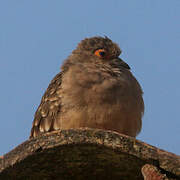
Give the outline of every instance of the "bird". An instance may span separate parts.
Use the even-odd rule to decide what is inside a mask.
[[[30,138],[34,138],[47,132],[66,129],[87,128],[94,128],[113,131],[133,137],[136,137],[142,128],[142,119],[144,112],[143,92],[141,86],[132,73],[129,65],[119,57],[122,51],[119,46],[108,37],[94,36],[80,41],[75,49],[64,61],[61,67],[61,71],[53,78],[43,96],[42,97],[39,107],[35,113],[30,135]]]

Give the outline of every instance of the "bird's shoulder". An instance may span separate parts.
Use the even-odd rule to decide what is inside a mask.
[[[42,101],[46,100],[46,98],[48,98],[47,101],[48,99],[50,100],[57,92],[57,90],[61,88],[62,78],[62,74],[64,73],[60,72],[51,80],[51,81],[49,85],[42,98]]]

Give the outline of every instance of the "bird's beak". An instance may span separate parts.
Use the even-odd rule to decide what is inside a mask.
[[[119,64],[121,66],[125,68],[130,70],[131,69],[129,65],[120,58],[118,58]]]

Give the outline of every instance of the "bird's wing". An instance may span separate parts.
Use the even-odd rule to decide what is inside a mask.
[[[44,132],[48,132],[49,131],[54,130],[54,122],[60,112],[61,108],[61,97],[60,97],[62,77],[62,71],[55,76],[49,85],[41,100],[41,102],[35,114],[33,123],[31,131],[30,138],[35,137]]]

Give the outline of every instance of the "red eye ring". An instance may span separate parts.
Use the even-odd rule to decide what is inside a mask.
[[[107,57],[107,53],[105,49],[99,49],[95,51],[94,54],[99,57],[102,58],[106,58]]]

